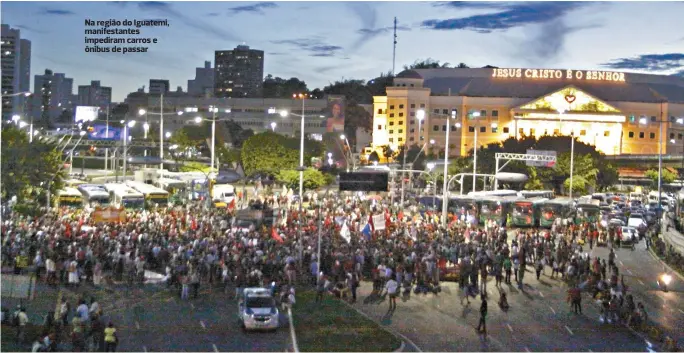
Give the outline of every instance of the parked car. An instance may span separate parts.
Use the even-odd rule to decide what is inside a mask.
[[[265,288],[246,288],[239,294],[238,303],[238,320],[244,330],[276,330],[279,326],[279,312],[277,308],[277,304],[269,289]]]
[[[623,245],[630,245],[630,246],[635,242],[637,242],[639,238],[638,231],[635,227],[623,226],[621,229],[622,233],[621,237],[621,241]]]

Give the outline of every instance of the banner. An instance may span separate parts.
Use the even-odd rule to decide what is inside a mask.
[[[126,218],[125,212],[124,208],[117,209],[112,207],[103,209],[98,207],[95,211],[92,212],[91,217],[96,223],[102,222],[107,223],[113,223],[124,222]]]
[[[88,138],[92,140],[123,140],[123,129],[119,127],[115,127],[109,126],[108,128],[106,124],[93,124],[92,127],[92,131],[89,131]]]
[[[93,121],[97,119],[99,111],[99,107],[91,106],[77,106],[75,112],[75,124],[81,123],[85,123]]]
[[[327,109],[328,115],[326,132],[344,132],[345,112],[345,104],[343,96],[328,96],[328,102]]]
[[[377,230],[383,230],[386,228],[386,224],[385,215],[383,214],[376,214],[378,215],[373,215],[373,221],[374,229]]]

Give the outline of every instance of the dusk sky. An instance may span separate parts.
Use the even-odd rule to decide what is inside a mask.
[[[34,74],[41,74],[47,68],[74,78],[74,89],[95,79],[113,88],[113,101],[122,101],[128,93],[148,84],[150,78],[170,79],[172,90],[179,86],[187,90],[187,80],[194,78],[195,68],[202,66],[205,60],[213,61],[215,50],[231,49],[242,43],[265,52],[265,73],[285,78],[296,77],[305,80],[311,90],[337,80],[353,78],[368,80],[392,69],[392,22],[396,15],[399,24],[396,67],[396,72],[417,59],[431,58],[455,65],[462,62],[472,67],[483,66],[614,70],[684,75],[684,32],[682,28],[683,2],[306,2],[5,2],[1,3],[2,23],[20,29],[22,37],[32,41],[31,86]],[[141,37],[158,37],[159,44],[152,44],[148,53],[119,54],[109,53],[96,54],[84,52],[84,21],[87,17],[92,20],[123,19],[168,19],[171,27],[143,28]]]

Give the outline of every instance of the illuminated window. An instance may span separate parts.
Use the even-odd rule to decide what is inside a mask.
[[[652,132],[649,134],[650,138],[651,139],[655,139],[655,134],[656,133]]]
[[[630,139],[631,138],[634,138],[634,133],[633,131],[629,131],[628,135]]]
[[[530,130],[530,135],[533,136],[535,135],[535,130],[536,129],[532,128]]]
[[[586,130],[580,130],[580,136],[586,136]]]
[[[475,132],[475,128],[473,126],[469,126],[469,132]],[[522,132],[522,129],[521,130]]]
[[[639,132],[639,138],[644,138],[645,134],[644,132]]]
[[[404,107],[403,103],[402,105],[401,103],[399,106],[399,109],[403,109]]]
[[[610,131],[604,131],[604,137],[609,137],[610,133]]]
[[[509,133],[509,129],[508,127],[504,127],[503,129],[503,133],[509,134],[507,133]]]
[[[637,118],[633,115],[630,115],[629,118],[629,122],[631,123],[635,123],[636,119]]]
[[[434,125],[433,127],[433,131],[439,131],[439,126],[438,125]]]
[[[480,131],[481,133],[485,133],[486,131],[486,127],[482,126],[481,128],[480,126]]]
[[[560,134],[560,130],[558,129],[554,129],[554,135],[559,135]]]
[[[524,129],[523,128],[519,128],[519,129],[518,133],[522,135],[523,133],[524,135]]]

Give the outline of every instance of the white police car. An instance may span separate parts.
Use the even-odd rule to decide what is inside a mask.
[[[279,326],[279,312],[277,308],[276,302],[269,289],[263,288],[245,288],[240,294],[238,301],[238,319],[244,330],[276,330]]]

